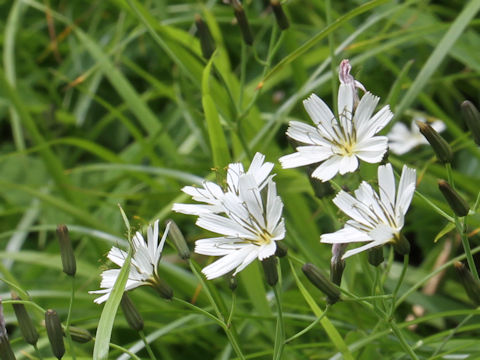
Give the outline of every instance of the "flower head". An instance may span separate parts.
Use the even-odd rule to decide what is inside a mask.
[[[228,166],[227,177],[227,186],[225,190],[217,185],[210,182],[205,182],[203,189],[199,188],[202,193],[206,189],[215,189],[215,195],[209,192],[207,196],[199,197],[196,188],[187,187],[182,190],[191,196],[196,200],[204,202],[208,205],[198,205],[174,204],[173,210],[182,213],[199,215],[196,223],[199,227],[222,235],[218,237],[196,240],[195,252],[203,255],[222,256],[222,258],[204,268],[202,271],[209,280],[223,275],[235,269],[234,275],[240,271],[257,258],[262,260],[274,254],[276,249],[275,241],[283,239],[285,235],[284,221],[282,217],[283,204],[276,192],[276,186],[272,179],[270,172],[273,167],[273,163],[264,163],[264,155],[257,153],[254,158],[248,172],[244,171],[243,166],[239,163],[233,163]]]
[[[287,133],[289,137],[305,145],[296,147],[297,152],[279,158],[283,168],[292,168],[317,163],[321,163],[313,172],[311,176],[327,182],[338,173],[343,174],[355,171],[358,167],[359,159],[371,163],[379,163],[387,149],[387,136],[374,136],[394,117],[388,105],[384,107],[373,116],[374,111],[380,99],[367,91],[359,102],[356,88],[364,89],[362,85],[350,75],[350,65],[347,59],[341,63],[340,74],[340,85],[338,95],[338,106],[339,118],[337,119],[325,103],[317,96],[313,94],[302,103],[316,126],[312,126],[296,121],[290,121]]]
[[[395,123],[391,130],[387,136],[389,140],[389,149],[394,153],[398,155],[402,155],[408,152],[412,149],[423,144],[429,144],[425,137],[421,134],[416,121],[420,121],[425,122],[426,120],[420,116],[413,119],[409,130],[405,124],[399,122]],[[446,126],[442,121],[436,120],[431,123],[432,128],[439,133],[445,130]]]
[[[158,225],[159,220],[156,220],[153,225],[148,227],[147,232],[147,241],[145,241],[141,233],[137,232],[132,240],[133,252],[128,279],[125,288],[125,292],[143,285],[148,285],[152,286],[161,284],[162,286],[166,286],[160,279],[158,273],[158,266],[163,248],[169,229],[169,223],[159,243],[158,241],[159,236]],[[104,294],[93,301],[100,304],[107,300],[120,273],[120,269],[110,269],[105,271],[101,274],[102,278],[100,286],[101,290],[91,291],[88,293],[95,294]],[[120,267],[122,267],[127,256],[127,252],[113,246],[108,255],[108,259]]]
[[[395,243],[401,242],[400,232],[404,225],[404,217],[409,207],[415,190],[416,178],[415,170],[404,166],[402,172],[397,192],[395,186],[395,180],[391,163],[378,168],[379,193],[378,194],[364,181],[355,192],[355,198],[344,191],[340,191],[333,201],[339,209],[351,218],[342,229],[334,233],[325,234],[321,235],[321,242],[334,244],[347,243],[367,242],[366,245],[347,251],[341,258],[345,258],[371,248],[383,245],[390,242]]]

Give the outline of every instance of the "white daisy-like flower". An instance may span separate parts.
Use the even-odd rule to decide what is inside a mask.
[[[378,167],[378,175],[379,195],[375,192],[369,184],[364,181],[355,192],[355,198],[344,191],[339,192],[333,201],[339,209],[351,218],[342,229],[334,233],[325,234],[321,235],[321,242],[334,244],[367,242],[367,244],[348,251],[343,255],[343,259],[358,253],[391,242],[398,247],[404,246],[408,247],[406,240],[401,237],[400,232],[404,225],[404,217],[410,205],[416,187],[416,171],[404,165],[397,191],[396,190],[394,174],[391,164]]]
[[[213,279],[235,270],[233,276],[243,269],[257,258],[262,260],[273,255],[276,250],[276,241],[284,239],[285,233],[285,226],[282,216],[283,204],[276,191],[276,186],[272,179],[270,172],[273,167],[273,163],[263,163],[265,156],[257,153],[248,171],[245,173],[241,164],[230,164],[228,168],[227,183],[227,189],[221,194],[215,197],[216,202],[214,207],[204,207],[212,204],[211,197],[205,197],[203,201],[209,205],[199,205],[200,212],[191,208],[186,208],[181,204],[175,204],[173,210],[189,214],[199,215],[196,224],[202,228],[220,234],[220,237],[209,238],[196,241],[195,252],[200,254],[214,256],[222,256],[222,258],[207,266],[202,271],[208,279]],[[191,189],[187,188],[185,192],[189,194]]]
[[[173,295],[168,296],[171,291],[161,279],[158,274],[158,266],[163,248],[168,232],[170,224],[167,225],[164,233],[159,243],[158,219],[153,225],[147,228],[147,241],[145,241],[141,233],[137,231],[132,241],[133,253],[131,260],[129,275],[125,287],[125,292],[140,286],[145,285],[153,286],[165,297],[170,297]],[[93,301],[99,305],[107,300],[119,275],[121,269],[110,269],[102,272],[101,290],[90,291],[89,294],[104,294]],[[127,256],[127,252],[113,246],[108,255],[108,259],[110,260],[121,268]]]
[[[422,117],[415,117],[412,121],[410,129],[403,123],[399,122],[395,123],[391,130],[387,136],[389,140],[389,149],[394,153],[398,155],[403,155],[419,145],[428,144],[428,142],[425,137],[421,134],[416,121],[426,122],[426,119]],[[446,129],[446,125],[440,120],[436,120],[430,123],[429,123],[432,128],[439,133]]]
[[[363,86],[349,73],[351,67],[348,60],[343,60],[340,67],[340,85],[338,93],[338,108],[339,116],[337,120],[329,108],[317,95],[313,94],[303,102],[305,109],[316,126],[312,126],[296,121],[290,121],[287,133],[289,137],[305,145],[296,147],[297,152],[279,158],[283,168],[292,168],[317,163],[322,163],[312,172],[312,176],[326,182],[331,179],[338,173],[343,174],[355,171],[359,164],[359,159],[369,163],[377,163],[381,161],[387,149],[388,138],[384,136],[375,136],[392,119],[393,115],[388,106],[385,106],[374,115],[372,115],[380,99],[367,91],[359,102],[356,88],[364,90]]]

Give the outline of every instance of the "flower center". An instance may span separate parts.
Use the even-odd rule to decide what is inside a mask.
[[[272,240],[271,238],[272,238],[271,234],[266,230],[263,229],[263,231],[259,233],[257,238],[256,240],[252,240],[252,243],[259,246],[270,244]]]
[[[354,155],[355,151],[354,152],[355,145],[354,143],[347,141],[345,142],[344,142],[340,148],[340,154],[344,156],[350,156]]]

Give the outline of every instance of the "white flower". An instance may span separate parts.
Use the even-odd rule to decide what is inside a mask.
[[[158,220],[156,220],[153,225],[148,227],[147,232],[147,241],[146,243],[141,233],[137,232],[132,240],[133,252],[128,279],[125,288],[125,292],[143,285],[148,285],[152,286],[159,283],[160,279],[158,275],[158,264],[160,260],[162,251],[169,229],[169,224],[168,224],[162,237],[159,244]],[[99,305],[108,299],[119,274],[121,269],[110,269],[105,271],[101,274],[102,278],[100,286],[102,290],[91,291],[88,293],[95,294],[104,294],[93,301]],[[118,266],[122,267],[127,256],[127,252],[113,246],[108,255],[109,259]]]
[[[401,242],[400,232],[404,225],[404,217],[409,207],[415,190],[416,180],[416,171],[403,165],[403,168],[397,192],[395,188],[395,180],[391,163],[378,168],[379,195],[375,192],[369,184],[363,181],[355,193],[355,198],[344,191],[339,192],[333,201],[339,209],[351,218],[342,229],[334,233],[325,234],[321,235],[321,242],[334,244],[347,243],[367,242],[366,245],[347,251],[341,258],[345,258],[371,248],[383,245],[389,242],[396,243]]]
[[[389,140],[389,149],[394,153],[398,155],[402,155],[419,145],[428,144],[428,142],[425,137],[421,134],[416,121],[426,122],[426,119],[422,117],[415,117],[412,122],[409,130],[405,123],[396,122],[387,136]],[[445,125],[441,120],[437,120],[430,123],[433,129],[440,133],[446,129]]]
[[[273,167],[272,163],[263,163],[264,155],[257,153],[247,173],[243,171],[241,164],[230,164],[228,168],[227,183],[227,189],[221,194],[215,195],[215,205],[211,206],[213,197],[205,196],[202,201],[210,205],[191,205],[198,208],[185,208],[183,204],[175,204],[173,208],[176,211],[191,214],[199,215],[196,224],[202,228],[220,234],[220,237],[209,238],[196,241],[195,252],[200,254],[214,256],[222,256],[222,258],[207,266],[202,271],[209,280],[223,275],[235,269],[233,276],[257,258],[262,260],[271,256],[276,252],[276,241],[283,239],[285,235],[284,221],[282,217],[283,204],[276,191],[276,186],[269,174]],[[187,187],[184,191],[190,194],[191,189]]]
[[[386,105],[372,117],[372,115],[380,99],[367,91],[358,103],[357,89],[364,87],[349,74],[350,66],[347,59],[341,63],[340,73],[340,85],[338,95],[338,103],[339,119],[335,118],[334,114],[320,98],[314,94],[304,101],[304,107],[314,123],[315,127],[296,121],[290,121],[287,135],[297,141],[307,145],[296,147],[297,152],[280,158],[283,168],[292,168],[317,163],[322,163],[312,172],[312,176],[326,182],[331,179],[338,173],[343,174],[355,171],[358,167],[359,159],[369,163],[376,163],[380,162],[387,149],[387,136],[373,136],[384,128],[394,115]]]

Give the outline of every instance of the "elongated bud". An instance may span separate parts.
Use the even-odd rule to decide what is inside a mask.
[[[480,146],[480,114],[474,104],[469,101],[464,101],[461,106],[461,111],[464,119],[467,126],[471,132],[475,143]]]
[[[167,227],[169,223],[170,224],[169,229],[169,235],[171,239],[172,239],[175,246],[179,255],[182,259],[186,260],[190,258],[190,251],[186,241],[181,231],[174,221],[172,220],[168,220],[167,223]]]
[[[230,274],[227,274],[226,277],[229,287],[231,291],[235,291],[237,289],[238,285],[238,284],[237,280],[235,276],[231,276],[231,272]]]
[[[383,247],[374,247],[368,251],[368,262],[372,265],[376,267],[383,263],[384,259],[383,251]]]
[[[340,286],[343,273],[345,266],[345,260],[342,260],[342,257],[345,251],[348,244],[332,244],[332,256],[330,264],[330,280],[335,284]]]
[[[327,296],[327,303],[332,304],[336,303],[340,297],[340,291],[316,266],[310,263],[303,264],[302,270],[311,283],[315,286]]]
[[[248,45],[252,45],[253,43],[253,38],[251,30],[244,10],[242,5],[241,4],[238,0],[232,0],[231,3],[234,9],[234,14],[236,18],[241,31],[244,42]]]
[[[271,0],[270,2],[278,25],[281,30],[287,30],[289,26],[289,22],[287,17],[283,10],[282,6],[279,0]]]
[[[133,329],[137,331],[143,330],[144,326],[144,322],[142,317],[131,300],[125,292],[122,297],[121,304],[122,310],[129,326]]]
[[[444,197],[447,201],[450,207],[454,212],[457,216],[462,217],[467,215],[469,211],[469,206],[467,202],[449,185],[449,183],[444,180],[438,180],[438,186]]]
[[[16,303],[12,304],[20,329],[23,337],[28,344],[34,345],[37,343],[39,336],[37,331],[26,309],[24,304]],[[12,300],[21,300],[16,293],[12,293]]]
[[[267,258],[266,258],[261,261],[265,275],[267,283],[271,286],[275,286],[278,281],[278,274],[276,264],[277,264],[277,260],[275,255],[273,255]]]
[[[427,123],[420,121],[416,121],[417,126],[419,127],[420,131],[424,136],[432,147],[438,159],[442,163],[449,163],[452,161],[453,155],[450,145]]]
[[[460,262],[455,262],[454,265],[461,282],[466,291],[469,298],[473,301],[476,306],[480,306],[480,281],[473,277],[472,273],[468,270],[464,264]]]
[[[276,256],[280,258],[287,256],[288,250],[287,246],[280,241],[277,241],[276,244],[277,248],[276,246],[275,256]]]
[[[395,250],[398,254],[402,255],[406,255],[410,253],[410,247],[411,249],[409,242],[405,237],[403,234],[398,234],[395,238],[393,244]]]
[[[5,321],[3,313],[3,306],[0,298],[0,358],[3,360],[14,360],[16,359],[10,344],[7,333]]]
[[[57,314],[55,310],[50,309],[45,312],[45,324],[48,337],[51,347],[52,351],[54,355],[57,359],[61,359],[65,353],[65,349],[63,339],[63,330],[59,319]]]
[[[76,261],[74,253],[66,225],[59,225],[56,232],[59,240],[61,257],[63,268],[63,272],[70,276],[74,276],[76,272]]]
[[[166,283],[166,281],[161,278],[157,276],[156,275],[154,281],[148,281],[151,285],[157,292],[160,296],[168,300],[172,299],[173,297],[173,291],[171,287]]]
[[[69,329],[70,335],[73,341],[80,343],[86,343],[92,340],[94,338],[93,337],[90,332],[86,329],[78,327],[73,326],[69,326]],[[64,336],[66,335],[64,330]]]
[[[195,14],[195,22],[197,29],[198,36],[199,36],[202,54],[205,59],[209,59],[215,50],[215,44],[212,36],[207,24],[204,22],[199,14]]]

